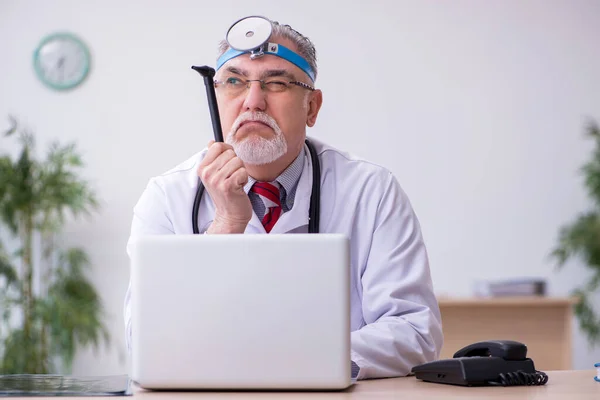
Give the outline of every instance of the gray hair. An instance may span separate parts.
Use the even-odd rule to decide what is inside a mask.
[[[316,50],[314,45],[309,38],[296,31],[289,25],[281,25],[276,21],[272,21],[273,29],[271,37],[283,38],[292,41],[296,46],[300,55],[304,57],[314,72],[315,80],[317,76],[317,63]],[[222,40],[219,44],[218,58],[230,48],[226,40]]]

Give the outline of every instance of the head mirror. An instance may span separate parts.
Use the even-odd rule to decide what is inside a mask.
[[[249,16],[236,21],[228,30],[226,36],[226,40],[230,48],[217,59],[217,71],[229,60],[243,54],[249,54],[250,59],[254,60],[266,55],[273,55],[284,59],[294,64],[304,71],[313,82],[315,81],[315,73],[308,61],[299,54],[289,49],[281,44],[268,42],[273,33],[276,22],[272,22],[267,18],[260,16]]]
[[[226,39],[231,48],[240,51],[247,51],[256,49],[268,41],[272,32],[272,24],[268,19],[258,16],[249,16],[241,19],[233,24],[227,32]]]

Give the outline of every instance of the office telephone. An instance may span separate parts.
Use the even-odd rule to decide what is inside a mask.
[[[430,362],[413,367],[412,371],[418,379],[428,382],[441,383],[466,386],[502,386],[525,385],[543,385],[547,383],[549,377],[544,373],[535,369],[533,360],[527,357],[527,347],[523,344],[515,341],[505,340],[493,340],[474,343],[461,349],[454,354],[452,359],[447,359]]]

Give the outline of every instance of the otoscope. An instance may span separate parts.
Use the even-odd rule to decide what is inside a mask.
[[[224,142],[223,138],[217,101],[216,98],[213,79],[216,72],[212,67],[206,66],[192,66],[191,68],[203,76],[207,94],[208,101],[214,134],[215,140],[217,142]]]
[[[212,123],[215,142],[224,142],[223,138],[222,129],[220,121],[220,117],[216,97],[213,78],[214,78],[216,71],[212,67],[206,66],[192,66],[191,68],[203,76],[207,94],[208,102]],[[192,219],[193,231],[195,234],[199,234],[198,219],[199,206],[204,190],[204,186],[200,178],[198,178],[198,186],[193,206]]]

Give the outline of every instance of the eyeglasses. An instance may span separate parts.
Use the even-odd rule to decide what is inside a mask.
[[[229,77],[222,81],[214,80],[215,88],[221,90],[225,95],[232,96],[237,96],[241,94],[245,91],[250,88],[251,82],[259,82],[263,91],[274,93],[280,93],[290,90],[292,85],[298,86],[314,92],[315,88],[303,82],[295,81],[286,81],[279,78],[273,78],[265,80],[248,80],[237,77]]]

